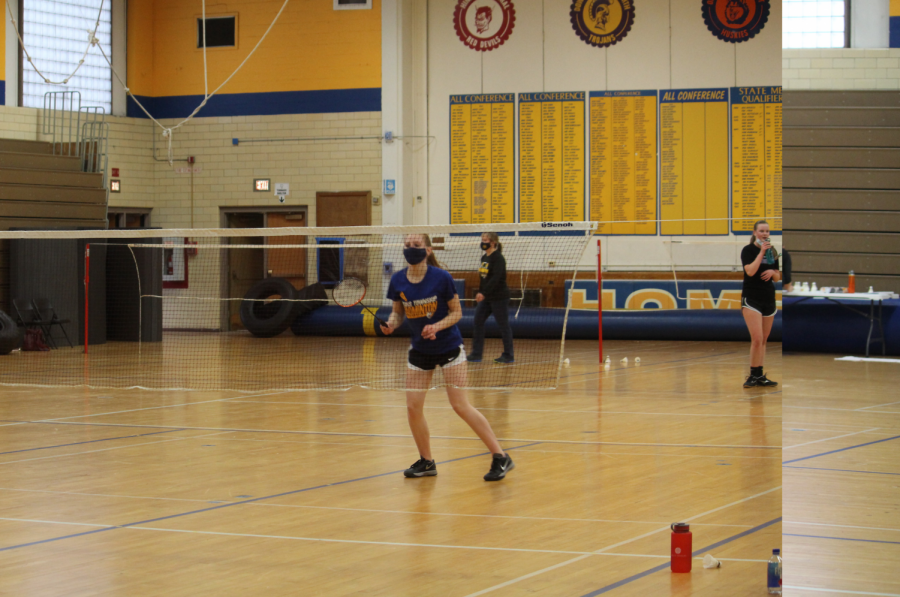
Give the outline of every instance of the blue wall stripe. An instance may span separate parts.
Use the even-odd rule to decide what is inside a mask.
[[[900,439],[900,435],[888,438],[847,447],[826,452],[805,457],[798,458],[782,462],[784,464],[789,464],[810,459],[832,454],[867,446],[885,442]]]
[[[655,573],[669,568],[670,564],[668,562],[654,567],[591,592],[584,595],[581,597],[593,597],[608,592],[635,581]],[[774,519],[730,537],[697,550],[692,553],[692,557],[695,557],[729,543],[759,531],[782,521],[781,517]]]
[[[0,80],[0,105],[5,105],[6,100],[5,85],[5,80]]]
[[[889,19],[889,46],[893,48],[900,48],[900,16],[891,16]]]
[[[95,530],[62,536],[21,544],[4,547],[0,547],[0,552],[72,538],[151,523],[230,507],[302,493],[318,489],[337,486],[370,479],[398,474],[403,470],[397,470],[378,474],[299,489],[261,497],[248,499],[156,518],[107,527]],[[436,464],[443,464],[490,455],[490,451],[478,454],[441,461]],[[517,449],[538,445],[542,442],[532,442],[532,443],[506,448],[505,452]]]
[[[381,112],[381,88],[360,88],[353,89],[254,93],[220,94],[212,97],[197,117],[218,117],[264,115],[355,112]],[[143,106],[157,119],[170,118],[185,118],[202,102],[203,96],[199,95],[154,97],[136,96]],[[127,116],[145,118],[146,114],[138,107],[133,98],[128,96]]]

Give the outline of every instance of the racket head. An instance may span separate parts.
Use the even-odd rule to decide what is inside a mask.
[[[332,298],[337,305],[344,307],[352,307],[362,302],[366,295],[367,288],[365,283],[358,279],[350,277],[346,277],[339,284],[335,286],[332,292]]]

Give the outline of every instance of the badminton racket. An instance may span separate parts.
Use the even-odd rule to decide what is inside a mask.
[[[367,287],[365,283],[357,278],[347,277],[342,280],[333,290],[332,297],[335,303],[342,307],[353,307],[359,304],[370,313],[383,327],[390,327],[377,314],[363,304],[362,302],[366,295]]]

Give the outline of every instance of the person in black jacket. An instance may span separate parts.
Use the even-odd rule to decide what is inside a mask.
[[[750,374],[744,384],[744,388],[778,386],[777,382],[768,380],[763,370],[767,339],[771,331],[777,310],[776,299],[775,282],[781,279],[778,256],[769,239],[770,232],[768,222],[761,220],[755,223],[751,242],[741,251],[741,259],[744,271],[742,294],[742,312],[751,336],[750,365]]]
[[[479,271],[481,278],[480,288],[476,295],[477,304],[474,316],[474,328],[471,354],[466,357],[469,362],[481,362],[484,343],[484,324],[492,313],[500,329],[503,342],[504,352],[493,362],[501,364],[514,363],[513,339],[509,321],[509,307],[510,293],[506,281],[506,262],[502,254],[502,246],[496,233],[483,233],[481,239],[481,248],[485,252],[481,259]]]

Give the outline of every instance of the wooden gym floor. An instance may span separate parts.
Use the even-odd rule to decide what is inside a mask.
[[[869,595],[900,597],[900,391],[900,363],[834,361],[834,355],[784,355],[784,368],[790,381],[785,385],[784,444],[784,525],[786,561],[784,571],[785,595],[800,597],[826,597],[830,595]]]
[[[252,595],[515,596],[764,596],[766,558],[782,541],[781,390],[741,389],[747,366],[747,343],[667,342],[607,342],[611,367],[597,367],[596,342],[567,342],[566,353],[572,362],[556,391],[510,390],[471,391],[470,399],[489,419],[518,466],[503,482],[483,482],[490,461],[483,446],[448,406],[444,391],[432,390],[427,406],[439,476],[406,480],[400,472],[418,457],[407,427],[403,392],[354,389],[346,392],[192,392],[0,387],[0,594],[31,597]],[[810,422],[808,431],[788,433],[794,458],[886,437],[882,417],[900,418],[896,404],[882,408],[898,415],[794,410]],[[721,569],[705,570],[697,557],[692,574],[672,575],[668,569],[670,522],[690,521],[698,557],[710,551],[724,562]],[[789,555],[795,584],[814,584],[816,562],[805,563],[799,549],[828,550],[831,542],[790,536]],[[833,518],[796,509],[791,514],[808,522],[900,527],[893,501],[894,522],[862,522],[863,515]],[[821,481],[825,490],[836,493],[843,479],[823,472],[788,469],[795,487]],[[770,344],[767,371],[772,379],[783,380],[780,344]],[[808,535],[862,536],[859,530],[793,526]],[[830,357],[801,357],[822,378],[832,373]],[[837,455],[802,462],[830,468],[854,468]],[[801,400],[839,407],[852,391],[826,400],[817,394]],[[896,477],[857,476],[880,487]],[[818,565],[839,570],[838,551]],[[828,385],[808,382],[789,385],[811,391]],[[859,425],[861,434],[827,440]],[[863,550],[868,544],[846,544],[840,550]],[[894,546],[872,544],[875,554]],[[855,456],[870,447],[840,453]]]

